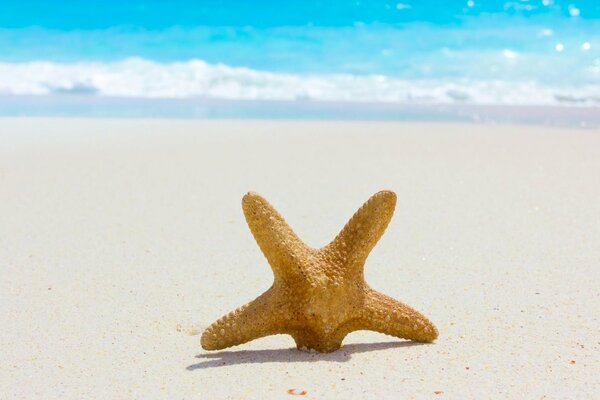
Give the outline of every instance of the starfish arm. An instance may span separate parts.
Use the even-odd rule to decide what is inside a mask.
[[[345,264],[347,268],[354,269],[362,268],[367,257],[386,229],[392,217],[396,203],[396,194],[390,191],[380,191],[374,195],[366,202],[361,207],[352,217],[333,241],[321,251],[332,259]]]
[[[397,337],[422,342],[433,342],[438,336],[438,332],[434,324],[418,311],[390,297],[373,290],[367,292],[363,306],[358,312],[359,316],[356,330],[370,330]]]
[[[271,288],[256,299],[222,317],[207,328],[203,333],[201,337],[201,346],[206,350],[217,350],[245,343],[261,337],[281,333],[284,325],[286,309],[285,302],[281,300],[281,297],[276,295],[275,291]]]
[[[250,192],[245,195],[242,201],[242,208],[249,227],[256,241],[272,268],[276,278],[284,275],[297,274],[300,270],[293,270],[298,268],[298,261],[311,251],[298,237],[289,226],[278,212],[261,196],[255,193]]]

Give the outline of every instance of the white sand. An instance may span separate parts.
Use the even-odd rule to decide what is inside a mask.
[[[147,399],[292,398],[287,389],[306,390],[309,399],[358,398],[598,398],[600,392],[600,131],[508,126],[379,123],[139,121],[120,120],[0,119],[0,399]],[[219,353],[200,350],[198,332],[218,317],[268,289],[272,275],[244,222],[239,200],[250,189],[267,196],[306,242],[317,247],[328,242],[369,195],[385,187],[398,193],[396,216],[366,264],[366,276],[372,286],[421,310],[437,324],[441,336],[434,345],[416,345],[372,332],[354,332],[339,351],[328,355],[299,353],[288,336],[269,337]]]

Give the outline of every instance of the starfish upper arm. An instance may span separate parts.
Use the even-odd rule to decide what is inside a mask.
[[[293,261],[304,259],[302,258],[312,250],[302,242],[283,218],[263,197],[255,193],[250,192],[243,197],[242,206],[244,214],[250,229],[255,239],[261,250],[267,259],[274,273],[276,278],[285,275],[293,275],[301,272],[289,270],[294,268],[298,268],[298,263]]]
[[[390,191],[380,191],[374,195],[366,202],[361,207],[353,216],[331,243],[321,250],[341,262],[351,269],[362,268],[368,255],[383,234],[389,223],[393,215],[396,202],[396,195]]]

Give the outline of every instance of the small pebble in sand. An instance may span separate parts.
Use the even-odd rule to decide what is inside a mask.
[[[570,364],[576,364],[576,360],[570,360]]]
[[[289,389],[288,388],[287,393],[291,395],[296,395],[303,396],[307,394],[307,391],[303,390],[300,391],[296,389]]]
[[[438,395],[443,394],[443,391],[437,390],[439,391],[434,391],[434,394]]]

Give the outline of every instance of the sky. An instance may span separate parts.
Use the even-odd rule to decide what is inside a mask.
[[[571,18],[574,14],[581,19],[600,19],[600,2],[595,0],[566,1],[562,0],[530,0],[526,1],[430,0],[396,2],[381,0],[360,0],[356,1],[340,0],[329,1],[299,0],[277,1],[268,0],[240,1],[205,1],[177,0],[172,1],[108,0],[103,1],[57,0],[3,0],[0,4],[0,27],[12,29],[34,26],[60,30],[93,29],[104,29],[117,26],[128,26],[141,27],[151,30],[158,30],[176,26],[190,27],[199,26],[223,26],[264,28],[311,25],[333,27],[352,26],[358,23],[370,24],[375,23],[393,24],[411,22],[426,22],[434,24],[457,24],[466,17],[493,14],[529,16],[545,16]]]

